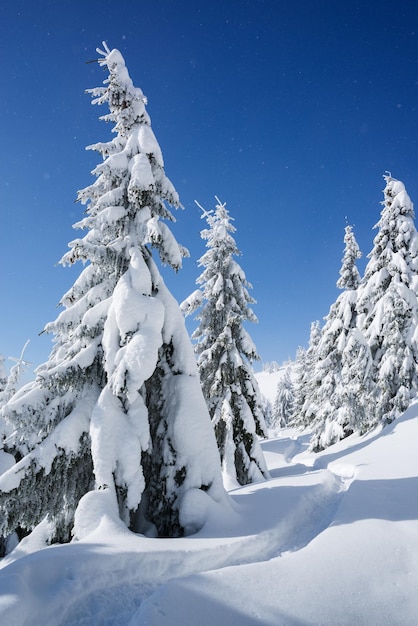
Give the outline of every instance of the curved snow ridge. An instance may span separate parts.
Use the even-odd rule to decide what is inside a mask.
[[[322,470],[323,482],[311,488],[294,509],[282,523],[280,548],[271,554],[270,558],[281,555],[285,552],[293,552],[303,548],[329,527],[333,520],[344,493],[348,487],[338,475],[328,470]]]
[[[311,487],[300,499],[293,511],[272,527],[251,535],[226,538],[204,538],[194,537],[183,539],[167,540],[168,549],[164,549],[165,541],[158,540],[158,550],[153,549],[148,540],[143,540],[148,551],[120,554],[116,570],[105,560],[113,555],[98,554],[92,561],[88,588],[82,586],[72,590],[70,598],[66,601],[68,609],[65,615],[61,613],[62,619],[55,623],[61,626],[84,623],[90,626],[106,624],[125,623],[127,611],[134,613],[144,600],[152,596],[162,584],[168,581],[197,573],[221,569],[231,566],[267,561],[286,552],[298,550],[304,547],[330,525],[343,493],[342,480],[327,470],[321,470],[322,483]],[[102,610],[108,603],[115,612],[115,603],[120,609],[117,619],[113,611],[113,621],[105,622]],[[124,596],[131,598],[129,611]],[[104,578],[98,573],[102,570],[107,573]],[[97,614],[98,602],[102,608]],[[137,539],[139,551],[141,539]],[[127,593],[127,587],[131,588],[131,593]],[[119,621],[121,614],[125,617]]]
[[[348,490],[349,487],[358,474],[358,468],[354,465],[347,463],[333,463],[328,466],[328,470],[338,478],[340,479],[341,483],[341,489],[344,491]]]
[[[236,565],[267,561],[278,555],[304,547],[330,524],[343,492],[341,479],[328,470],[315,472],[315,483],[312,483],[312,473],[308,473],[303,490],[291,489],[293,496],[288,502],[290,509],[280,502],[288,487],[277,480],[262,482],[242,490],[246,504],[242,504],[237,496],[239,516],[234,523],[234,536],[221,536],[221,528],[215,537],[203,536],[162,540],[149,539],[103,526],[95,542],[94,535],[87,541],[52,547],[36,552],[14,562],[0,572],[0,588],[5,591],[0,602],[1,621],[11,626],[43,624],[60,625],[80,624],[97,625],[122,623],[138,609],[143,600],[149,597],[168,580]],[[254,503],[267,503],[270,499],[272,519],[258,518]],[[44,596],[38,600],[35,593],[38,586],[49,590],[47,603]],[[115,549],[112,541],[106,543],[102,538],[115,536]],[[106,616],[102,613],[106,605],[113,616]],[[120,615],[125,615],[124,621],[118,621]],[[30,607],[30,614],[26,614],[25,607]],[[119,612],[116,619],[115,606]]]

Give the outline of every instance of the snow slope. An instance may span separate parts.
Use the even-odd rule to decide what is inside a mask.
[[[272,479],[231,491],[235,511],[223,519],[213,516],[198,535],[180,539],[149,539],[134,535],[104,515],[100,526],[80,542],[37,550],[42,544],[42,528],[37,536],[23,542],[0,565],[0,623],[10,626],[60,625],[199,626],[261,625],[282,626],[344,625],[415,626],[418,622],[418,407],[416,402],[402,417],[386,428],[363,437],[353,436],[317,455],[307,452],[308,435],[289,430],[262,444]]]
[[[276,397],[278,382],[284,375],[287,368],[283,366],[275,371],[271,372],[264,371],[255,373],[255,377],[256,379],[263,397],[270,402],[271,405],[273,405]]]

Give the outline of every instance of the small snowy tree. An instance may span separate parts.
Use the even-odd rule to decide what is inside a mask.
[[[358,288],[360,281],[360,276],[355,262],[362,257],[362,255],[354,235],[353,227],[348,224],[345,228],[345,232],[344,241],[345,245],[340,273],[340,277],[337,282],[337,287],[342,290],[352,291]]]
[[[7,373],[4,361],[5,361],[4,355],[0,354],[0,394],[2,394],[6,386],[7,382]]]
[[[8,375],[4,362],[4,357],[0,354],[0,409],[4,406],[16,390],[23,371],[24,367],[31,364],[23,360],[23,356],[29,340],[25,345],[19,358],[8,357],[16,363],[11,369]],[[14,456],[3,449],[7,446],[7,439],[11,433],[10,425],[6,423],[2,412],[0,412],[0,475],[14,465],[15,461]],[[0,558],[11,551],[18,541],[16,533],[13,533],[8,536],[0,536]]]
[[[16,392],[23,374],[24,368],[29,366],[32,364],[23,359],[26,348],[29,343],[29,339],[25,344],[21,352],[20,357],[17,358],[13,357],[9,357],[15,364],[11,367],[10,372],[6,379],[2,392],[0,394],[0,406],[5,405],[8,401]]]
[[[4,362],[5,361],[4,356],[0,353],[0,409],[4,403],[3,399],[4,395],[4,390],[6,386],[7,382],[7,373],[6,368]],[[3,447],[3,443],[4,441],[6,428],[5,427],[3,418],[0,413],[0,432],[1,448]],[[0,557],[3,557],[6,551],[6,542],[4,537],[0,536]],[[4,472],[3,471],[2,462],[4,454],[5,454],[2,449],[0,449],[0,473]]]
[[[20,382],[25,367],[32,365],[23,359],[25,351],[29,342],[29,339],[25,344],[22,350],[19,358],[9,357],[9,359],[15,363],[11,368],[9,373],[7,373],[4,363],[4,357],[0,356],[0,409],[2,409],[16,392]],[[8,448],[8,443],[7,441],[12,432],[11,425],[4,419],[4,411],[1,411],[0,416],[0,436],[4,447]],[[10,453],[6,454],[10,457]]]
[[[5,361],[4,356],[0,354],[0,410],[4,404],[4,390],[6,386],[7,382],[7,373],[6,368],[4,362]],[[2,449],[3,444],[6,434],[6,427],[3,417],[0,412],[0,440],[1,444],[0,445]],[[1,554],[1,546],[0,548],[0,556]],[[2,453],[0,450],[0,456]]]
[[[266,373],[273,373],[278,371],[282,368],[281,367],[278,362],[274,361],[270,362],[263,363],[262,371]]]
[[[319,413],[320,419],[313,424],[313,433],[311,441],[311,449],[318,452],[355,432],[363,434],[367,429],[369,408],[367,403],[373,384],[370,375],[372,359],[369,346],[361,331],[356,327],[351,329],[345,340],[344,350],[341,355],[340,373],[337,388],[333,387],[333,393],[331,402],[324,398],[324,405]]]
[[[377,372],[375,405],[377,418],[385,423],[389,423],[409,407],[411,397],[415,394],[416,384],[416,360],[417,356],[416,347],[410,341],[411,320],[413,312],[405,299],[401,297],[396,289],[390,288],[382,304],[383,315],[382,322],[383,330],[381,342],[381,359]]]
[[[290,367],[288,366],[285,371],[284,376],[282,376],[278,382],[275,399],[272,412],[271,423],[273,428],[285,427],[293,414],[294,406],[294,389],[290,374]]]
[[[134,88],[121,53],[104,47],[98,63],[110,72],[104,86],[90,91],[94,104],[107,104],[111,112],[101,118],[114,124],[114,140],[89,146],[102,157],[94,172],[97,181],[78,193],[78,200],[86,206],[86,216],[74,227],[88,231],[83,238],[75,239],[61,261],[65,266],[80,261],[86,266],[60,303],[66,308],[45,330],[55,335],[55,346],[48,361],[37,369],[37,379],[16,393],[5,408],[5,416],[16,431],[12,445],[19,462],[0,478],[1,531],[5,534],[18,527],[30,530],[47,516],[52,541],[69,541],[76,513],[75,535],[81,537],[105,514],[120,518],[133,530],[161,536],[177,536],[195,531],[203,525],[209,502],[226,503],[217,447],[201,388],[193,350],[178,305],[165,286],[149,249],[156,248],[162,261],[177,270],[186,252],[176,241],[165,221],[174,219],[167,206],[180,207],[179,197],[164,171],[162,155],[145,108],[146,99],[140,88]]]
[[[192,337],[197,340],[195,348],[198,358],[198,365],[203,391],[213,423],[225,475],[243,485],[269,476],[257,436],[266,436],[266,428],[262,407],[261,395],[250,364],[258,357],[255,346],[243,325],[246,321],[257,322],[256,318],[250,306],[255,301],[248,293],[249,284],[242,269],[233,257],[240,254],[232,234],[235,230],[225,205],[217,199],[215,212],[204,212],[209,228],[202,230],[201,235],[207,242],[207,252],[200,258],[199,265],[205,269],[196,281],[202,288],[194,292],[181,306],[186,315],[201,307],[197,318],[200,322]]]
[[[301,347],[297,351],[295,366],[294,397],[293,415],[291,419],[292,425],[303,428],[308,427],[311,423],[315,413],[312,398],[316,383],[314,377],[314,370],[317,357],[317,352],[318,346],[321,336],[321,329],[320,322],[317,320],[311,323],[309,345],[307,350]]]
[[[4,363],[4,358],[1,356],[0,367],[1,367],[0,372],[2,376],[0,384],[0,409],[2,409],[13,396],[16,392],[20,382],[25,367],[32,365],[23,359],[29,340],[25,344],[22,350],[19,358],[9,357],[9,359],[15,363],[11,368],[8,375]],[[7,449],[9,446],[10,436],[12,432],[11,424],[4,419],[4,411],[1,411],[0,416],[0,434],[3,446]],[[6,454],[10,457],[10,452]]]
[[[347,400],[351,392],[346,380],[342,382],[343,355],[351,333],[356,326],[357,319],[356,300],[360,278],[356,265],[356,260],[362,257],[351,226],[346,225],[344,240],[345,245],[337,288],[344,290],[330,308],[317,349],[313,376],[316,381],[316,385],[313,392],[312,403],[315,407],[315,414],[311,425],[314,431],[313,440],[313,447],[317,450],[327,446],[352,433],[355,428],[356,417],[349,408],[355,406]],[[345,366],[350,373],[350,367],[347,363],[347,357],[352,352],[346,352],[345,357]]]
[[[293,410],[293,414],[290,421],[293,426],[302,426],[302,422],[299,418],[305,401],[305,369],[306,355],[307,351],[305,347],[299,346],[297,350],[293,371],[294,371],[294,381],[293,385],[294,389]]]

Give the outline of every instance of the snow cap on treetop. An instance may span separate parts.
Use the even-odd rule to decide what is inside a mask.
[[[405,186],[403,182],[393,178],[390,172],[386,172],[383,176],[386,183],[386,187],[384,191],[387,192],[391,192],[391,195],[394,196],[403,191],[405,191]]]
[[[106,65],[111,73],[118,74],[119,78],[128,85],[137,93],[135,95],[141,94],[141,98],[147,105],[147,99],[143,94],[141,88],[135,88],[130,77],[123,57],[119,50],[116,49],[110,50],[105,41],[102,42],[104,49],[96,48],[96,51],[104,57],[97,60],[100,66]],[[105,82],[106,83],[110,82],[108,78]]]

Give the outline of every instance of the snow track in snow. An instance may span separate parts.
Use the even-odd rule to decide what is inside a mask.
[[[314,539],[331,523],[342,496],[350,484],[338,472],[325,469],[318,471],[307,468],[306,475],[297,479],[305,485],[292,488],[274,480],[236,490],[232,495],[237,504],[240,519],[242,536],[235,527],[233,537],[215,538],[197,536],[187,539],[167,540],[171,544],[169,550],[152,551],[152,545],[147,545],[146,552],[124,555],[124,566],[119,568],[116,585],[98,581],[98,590],[91,590],[70,607],[57,624],[61,626],[94,626],[128,624],[127,617],[137,611],[144,600],[150,598],[157,589],[168,580],[182,577],[199,572],[221,569],[230,566],[267,561],[286,552],[300,550]],[[271,511],[271,518],[262,520],[256,517],[256,510]],[[108,616],[107,607],[112,607],[112,614]],[[108,572],[109,568],[107,563],[103,569]],[[120,577],[122,569],[124,573],[122,581]],[[104,592],[102,586],[108,587]]]
[[[10,603],[10,611],[2,612],[9,626],[31,626],[40,623],[53,626],[120,626],[128,624],[145,599],[150,598],[161,585],[170,580],[201,572],[221,569],[230,566],[267,561],[286,552],[299,550],[316,538],[332,521],[344,491],[349,487],[349,477],[354,475],[354,469],[335,465],[332,470],[308,467],[302,472],[303,464],[295,462],[293,476],[289,462],[289,442],[277,441],[277,449],[283,458],[283,472],[276,468],[276,478],[237,489],[230,494],[236,509],[236,516],[224,521],[215,520],[199,534],[188,538],[160,540],[143,538],[105,524],[95,536],[81,542],[52,547],[24,557],[26,563],[23,569],[21,559],[0,571],[0,586],[4,589],[3,580],[7,575],[8,596],[3,598]],[[36,597],[36,585],[50,589],[50,599],[38,603]],[[13,599],[24,594],[34,594],[30,602],[16,603]],[[108,542],[103,538],[115,536],[118,546],[123,545],[124,549],[114,552],[112,539]],[[304,446],[296,440],[290,443],[295,453]],[[25,615],[23,606],[31,606],[31,615]],[[269,440],[265,445],[273,451],[275,442]],[[18,575],[14,577],[15,564]]]

